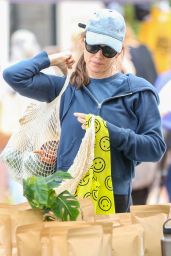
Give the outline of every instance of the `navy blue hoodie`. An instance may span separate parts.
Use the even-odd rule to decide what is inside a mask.
[[[57,169],[66,170],[71,166],[78,150],[85,132],[73,114],[74,112],[89,113],[100,116],[107,121],[107,125],[109,132],[111,147],[111,155],[112,177],[113,185],[115,194],[126,195],[130,193],[132,179],[134,176],[134,167],[139,162],[154,162],[160,160],[165,151],[165,145],[161,131],[161,121],[158,109],[158,103],[159,99],[154,87],[148,82],[142,78],[129,74],[127,75],[120,73],[116,75],[102,79],[91,79],[89,86],[83,86],[80,90],[69,84],[61,99],[60,111],[61,131],[61,136],[57,159]],[[33,58],[22,61],[4,70],[3,74],[4,78],[11,87],[22,95],[41,101],[50,102],[58,95],[65,81],[65,77],[54,76],[45,74],[40,71],[43,69],[49,67],[50,63],[46,52],[42,52]],[[93,92],[89,89],[91,83],[98,84],[104,87],[109,88],[110,96],[106,97],[99,94],[104,92],[98,89],[97,95],[103,97],[101,103]]]

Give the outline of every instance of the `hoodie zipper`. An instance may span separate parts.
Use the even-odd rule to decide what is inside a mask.
[[[97,104],[97,108],[100,110],[102,105],[106,102],[111,100],[114,99],[126,96],[132,95],[133,93],[132,92],[128,93],[122,94],[108,98],[104,100],[101,102],[99,102],[95,96],[88,90],[90,89],[85,88],[85,85],[84,87],[85,89],[89,95],[95,102]]]

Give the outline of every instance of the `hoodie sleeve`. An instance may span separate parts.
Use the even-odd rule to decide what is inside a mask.
[[[161,121],[156,99],[155,95],[150,91],[141,92],[142,96],[138,106],[135,112],[138,117],[140,121],[139,127],[137,132],[130,129],[121,128],[108,122],[107,121],[107,125],[109,132],[111,146],[120,151],[122,151],[127,158],[139,162],[154,162],[160,160],[166,150],[166,146],[161,132]]]
[[[3,72],[3,76],[5,81],[16,91],[20,94],[27,97],[42,101],[50,102],[58,95],[62,88],[66,78],[57,76],[44,74],[40,71],[50,66],[50,62],[48,56],[46,52],[42,52],[31,59],[24,60],[17,63],[7,68]]]

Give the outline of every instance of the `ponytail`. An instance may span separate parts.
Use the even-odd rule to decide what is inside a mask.
[[[79,89],[79,88],[83,87],[84,84],[85,86],[89,84],[90,80],[88,76],[88,74],[86,68],[86,64],[84,59],[84,55],[82,54],[76,66],[75,70],[72,74],[70,79],[70,83],[75,86]],[[86,33],[84,32],[80,34],[80,39],[83,44],[84,42],[84,41]]]
[[[85,85],[85,86],[89,84],[90,80],[87,73],[86,69],[86,65],[83,54],[82,55],[79,60],[76,66],[75,70],[72,74],[70,79],[70,83],[75,86],[79,89],[80,88],[84,85]]]

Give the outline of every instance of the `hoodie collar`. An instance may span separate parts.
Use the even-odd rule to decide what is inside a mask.
[[[111,97],[119,97],[124,96],[142,91],[150,90],[155,96],[158,103],[159,103],[159,97],[157,91],[153,85],[146,80],[142,78],[136,76],[132,74],[128,74],[118,73],[110,77],[101,79],[91,79],[91,82],[94,82],[99,83],[99,87],[103,82],[107,87],[107,83],[113,83],[114,86],[113,86],[111,94]],[[82,88],[86,89],[86,85]]]
[[[111,92],[111,97],[119,96],[120,95],[127,94],[131,92],[130,90],[130,86],[127,80],[127,76],[122,73],[117,73],[113,75],[113,76],[105,78],[100,79],[96,79],[92,78],[90,79],[92,83],[96,83],[97,85],[99,82],[99,87],[103,85],[104,86],[108,86],[108,83],[113,83],[113,87],[111,88],[110,86]]]

